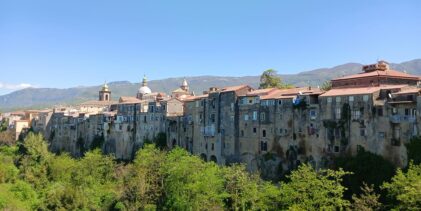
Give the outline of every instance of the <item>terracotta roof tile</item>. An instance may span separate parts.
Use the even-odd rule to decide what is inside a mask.
[[[224,92],[237,91],[243,88],[248,87],[250,86],[246,85],[237,85],[239,86],[235,86],[225,87],[221,89],[221,92]]]
[[[143,102],[135,97],[127,96],[124,96],[120,97],[120,98],[118,103],[121,104],[129,104],[135,103],[139,103]]]
[[[268,88],[266,89],[260,89],[254,90],[250,92],[247,93],[246,96],[257,96],[266,95],[273,92],[279,90],[276,88]]]
[[[209,97],[208,96],[208,94],[204,94],[206,95],[191,96],[187,96],[187,97],[182,100],[184,101],[194,101],[200,99]]]
[[[364,72],[357,74],[346,76],[334,79],[332,81],[348,79],[359,78],[365,77],[380,76],[388,77],[403,78],[411,79],[416,80],[420,80],[420,77],[402,72],[394,70],[392,70],[388,69],[390,70],[385,70],[383,71],[379,70],[368,72]]]
[[[267,99],[279,99],[292,98],[299,94],[301,91],[301,94],[305,95],[314,94],[319,94],[323,93],[320,89],[316,88],[313,88],[309,89],[309,87],[297,87],[299,88],[283,89],[278,89],[275,91],[271,92],[271,93],[260,97],[260,99],[264,100]]]
[[[321,97],[336,96],[352,95],[367,94],[371,94],[380,90],[385,89],[399,89],[407,86],[409,85],[386,85],[382,86],[368,87],[348,88],[342,88],[332,89],[328,91],[321,95],[320,94]]]

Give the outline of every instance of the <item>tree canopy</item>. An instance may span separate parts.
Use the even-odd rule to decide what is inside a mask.
[[[421,165],[411,164],[407,170],[398,170],[393,178],[382,185],[383,192],[377,192],[373,185],[363,185],[361,193],[354,193],[352,199],[343,197],[345,192],[344,179],[351,174],[341,169],[314,170],[310,165],[302,164],[279,183],[264,181],[257,172],[249,173],[243,164],[234,164],[230,166],[220,166],[212,162],[205,162],[200,157],[190,154],[183,149],[177,148],[170,151],[163,150],[153,144],[147,144],[138,150],[132,162],[118,163],[112,155],[105,155],[98,149],[87,151],[82,158],[73,158],[64,152],[58,155],[49,152],[47,143],[41,135],[29,133],[23,142],[12,146],[0,146],[0,209],[9,210],[342,210],[346,209],[361,210],[375,210],[386,208],[412,210],[421,207]],[[379,199],[383,193],[392,200],[387,204],[380,204]],[[348,168],[360,172],[359,168]],[[368,163],[372,162],[370,157]]]
[[[264,71],[261,76],[260,79],[260,83],[259,87],[260,89],[271,88],[280,88],[284,89],[286,88],[290,88],[294,87],[292,85],[283,83],[281,77],[280,78],[277,74],[277,71],[272,69],[267,69],[269,70]]]

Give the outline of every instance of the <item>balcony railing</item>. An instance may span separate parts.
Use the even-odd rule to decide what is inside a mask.
[[[394,123],[398,123],[405,122],[414,123],[416,119],[416,117],[407,115],[393,115],[389,117],[390,121],[390,122]]]

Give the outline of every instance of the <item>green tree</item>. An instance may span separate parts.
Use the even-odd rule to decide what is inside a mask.
[[[15,153],[17,149],[16,147],[2,146],[0,148],[0,183],[11,183],[15,182],[18,178],[19,171],[17,167],[15,166],[14,161],[15,157]]]
[[[4,120],[3,118],[1,122],[0,120],[0,132],[6,131],[8,129],[9,123],[9,119],[4,118]]]
[[[233,210],[262,210],[277,209],[275,202],[279,195],[279,189],[272,185],[271,183],[265,182],[261,179],[259,175],[255,174],[251,174],[247,172],[244,165],[237,165],[225,167],[224,168],[225,189],[229,195],[226,201],[229,208]]]
[[[277,71],[272,69],[267,69],[269,70],[264,71],[261,76],[260,79],[260,84],[259,88],[261,89],[270,88],[290,88],[294,87],[292,85],[283,83],[281,77],[280,77],[277,75]]]
[[[166,158],[166,161],[163,167],[164,173],[165,206],[169,209],[174,210],[219,210],[223,208],[223,200],[226,196],[224,189],[224,182],[221,169],[213,162],[209,162],[205,163],[200,157],[190,155],[184,150],[177,148],[169,153]]]
[[[421,137],[413,137],[408,144],[406,144],[407,151],[408,155],[408,160],[410,160],[416,165],[421,164]]]
[[[55,157],[50,166],[50,172],[51,182],[45,190],[44,198],[42,208],[50,210],[104,210],[111,209],[116,202],[118,197],[117,189],[118,181],[115,175],[116,164],[113,157],[103,155],[99,149],[93,151],[87,152],[83,158],[78,160],[74,160],[67,155],[62,155]]]
[[[137,152],[133,165],[128,166],[129,172],[125,175],[124,182],[124,188],[122,196],[120,200],[124,203],[125,207],[131,210],[138,210],[153,207],[158,204],[159,204],[163,194],[163,181],[162,166],[165,160],[165,153],[161,151],[151,144],[149,144]]]
[[[157,147],[162,150],[167,148],[166,138],[166,134],[162,132],[160,132],[160,134],[159,132],[155,138],[154,137],[154,142],[156,146]]]
[[[48,145],[40,134],[29,133],[25,139],[23,143],[20,143],[19,152],[23,154],[19,159],[19,168],[21,177],[26,181],[34,185],[35,188],[37,189],[45,187],[48,183],[48,172],[49,164],[53,156],[48,150]]]
[[[347,156],[335,158],[335,162],[336,168],[341,168],[347,171],[354,173],[343,176],[343,185],[348,188],[345,194],[346,199],[350,199],[353,194],[361,194],[361,186],[365,183],[373,185],[376,191],[380,190],[380,186],[386,181],[390,180],[393,176],[395,172],[395,167],[391,163],[380,156],[363,150],[360,150],[355,157]]]
[[[346,188],[341,185],[342,177],[348,173],[341,170],[336,171],[332,170],[321,170],[317,173],[310,165],[304,164],[299,166],[297,170],[291,172],[291,175],[287,176],[290,181],[286,183],[282,181],[280,188],[280,202],[283,209],[304,210],[329,210],[342,209],[348,207],[350,203],[347,200],[343,199],[343,194]]]
[[[0,184],[0,210],[36,210],[38,202],[36,193],[29,184],[22,181],[18,181],[17,183],[6,183]]]
[[[328,91],[332,88],[332,84],[331,81],[325,81],[322,85],[320,89],[323,91]]]
[[[12,145],[16,144],[16,141],[14,136],[14,132],[11,130],[8,130],[0,132],[0,145],[14,146]]]
[[[354,194],[352,197],[353,202],[352,207],[353,210],[360,211],[371,211],[380,210],[382,209],[382,205],[379,201],[380,195],[375,192],[373,186],[374,185],[368,186],[365,182],[364,185],[360,188],[362,193],[358,196]]]
[[[399,210],[419,210],[421,206],[421,165],[415,165],[410,163],[408,170],[404,172],[400,169],[398,169],[395,176],[391,180],[391,182],[387,182],[383,184],[382,188],[384,188],[387,192],[388,197],[398,202],[392,205],[394,209]]]

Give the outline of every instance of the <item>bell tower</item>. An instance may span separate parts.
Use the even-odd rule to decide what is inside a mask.
[[[105,82],[103,86],[102,85],[102,89],[99,92],[99,101],[110,101],[111,99],[111,91],[110,91],[108,86],[106,82]]]
[[[190,91],[189,90],[189,88],[186,78],[184,78],[182,85],[179,87],[186,92]]]

